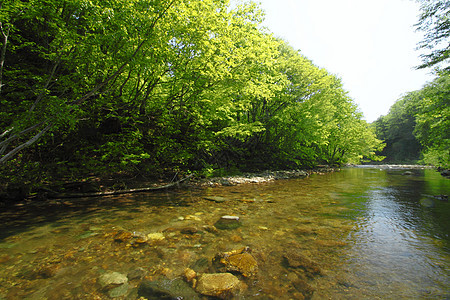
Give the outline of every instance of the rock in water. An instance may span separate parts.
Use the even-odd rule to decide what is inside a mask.
[[[186,268],[184,272],[184,276],[187,282],[193,282],[193,281],[196,277],[197,275],[195,271],[189,268]]]
[[[298,279],[294,281],[293,284],[296,289],[303,294],[305,298],[310,299],[313,294],[315,290],[314,288],[309,285],[306,281],[301,279]]]
[[[155,233],[149,233],[147,236],[148,239],[154,241],[160,241],[165,239],[165,238],[164,234],[160,233],[161,232],[157,232]]]
[[[229,273],[215,273],[211,274],[202,274],[198,279],[196,290],[199,293],[208,296],[216,297],[222,299],[226,299],[231,298],[237,295],[242,290],[242,285],[238,278],[233,275]]]
[[[109,272],[104,274],[99,277],[98,282],[102,288],[103,289],[110,289],[116,287],[125,283],[128,281],[127,276],[124,275],[117,272]]]
[[[203,198],[206,200],[211,201],[218,203],[222,203],[230,200],[224,197],[216,196],[207,196]]]
[[[233,216],[225,215],[227,216],[222,216],[214,225],[217,229],[226,230],[234,229],[238,228],[242,225],[238,216]]]
[[[249,252],[251,251],[249,247],[246,247],[228,252],[220,253],[214,257],[213,262],[219,271],[224,272],[239,273],[246,277],[250,277],[255,275],[258,271],[258,266],[257,262],[253,256]]]
[[[143,268],[139,267],[130,271],[127,275],[128,280],[137,280],[141,279],[145,276],[147,272]]]
[[[288,266],[292,268],[299,268],[303,269],[308,277],[312,277],[316,275],[320,275],[323,273],[322,272],[317,263],[304,256],[303,255],[298,253],[294,250],[287,250],[283,256],[284,257],[286,261]]]
[[[109,272],[104,274],[99,277],[98,282],[102,288],[107,293],[110,298],[114,298],[124,296],[127,292],[129,287],[128,282],[127,276],[117,272]]]
[[[112,289],[108,291],[108,296],[111,298],[115,298],[124,296],[127,293],[129,286],[128,282],[123,284],[118,286],[119,287],[112,288]]]
[[[138,293],[139,297],[143,297],[149,300],[172,299],[200,299],[199,295],[185,282],[181,279],[176,279],[172,280],[164,279],[165,280],[153,281],[143,281],[140,285],[138,289]]]
[[[258,270],[258,266],[256,261],[251,254],[247,253],[241,253],[243,254],[238,254],[227,257],[222,259],[226,266],[227,271],[234,272],[240,272],[243,276],[248,277],[252,276],[256,274]]]

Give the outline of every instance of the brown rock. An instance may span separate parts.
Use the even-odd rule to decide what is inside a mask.
[[[59,265],[54,264],[51,264],[47,265],[43,265],[35,269],[35,274],[36,272],[37,277],[46,278],[54,277],[61,268],[61,266]]]
[[[218,233],[218,229],[215,226],[211,225],[204,225],[203,228],[205,230],[208,232],[213,233]]]
[[[315,275],[319,275],[323,274],[317,263],[313,261],[299,253],[298,253],[294,250],[289,250],[282,256],[284,257],[286,261],[288,266],[294,268],[299,268],[303,269],[306,273],[306,275],[311,277]]]
[[[250,277],[255,275],[258,271],[258,266],[257,262],[253,256],[249,252],[251,251],[249,247],[244,247],[240,249],[222,253],[216,255],[213,261],[219,271],[226,272],[239,273],[246,277]]]
[[[222,299],[226,299],[231,298],[237,295],[243,288],[241,283],[238,278],[233,275],[229,273],[215,273],[211,274],[202,274],[198,279],[196,290],[199,293],[208,296],[216,297]]]
[[[8,261],[12,258],[8,255],[4,255],[0,257],[0,263],[3,263]]]
[[[304,297],[309,299],[312,295],[314,293],[315,289],[308,284],[305,280],[299,279],[295,281],[294,280],[293,284],[296,289],[300,292],[301,292]]]
[[[241,237],[237,235],[232,235],[230,238],[231,241],[236,242],[234,243],[240,242],[242,241],[242,237]]]
[[[198,232],[198,229],[195,227],[183,227],[185,228],[181,228],[180,231],[183,234],[194,234]]]
[[[130,240],[132,237],[132,233],[123,230],[119,230],[114,236],[114,240],[117,242],[124,242]]]
[[[187,282],[192,282],[197,276],[196,272],[193,270],[189,268],[186,268],[184,272],[184,276]]]
[[[240,272],[243,276],[248,277],[252,276],[257,274],[258,269],[258,265],[256,261],[252,255],[248,253],[241,253],[243,254],[238,254],[222,258],[221,263],[225,265],[227,271],[232,272]]]

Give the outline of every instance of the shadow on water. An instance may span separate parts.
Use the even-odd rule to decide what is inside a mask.
[[[53,227],[63,226],[67,219],[76,220],[79,224],[89,219],[102,216],[106,214],[111,216],[118,211],[123,214],[122,218],[126,219],[126,213],[136,213],[142,210],[143,207],[156,207],[169,206],[176,207],[192,205],[191,198],[193,191],[183,191],[171,190],[169,191],[157,191],[135,194],[128,194],[117,196],[94,197],[70,199],[60,199],[23,203],[14,206],[4,207],[0,213],[0,242],[6,238],[12,235],[29,230],[33,228],[49,224]]]

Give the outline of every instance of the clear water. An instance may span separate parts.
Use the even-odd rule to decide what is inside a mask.
[[[450,181],[432,170],[412,170],[413,175],[401,175],[406,170],[396,170],[369,168],[348,168],[338,172],[312,176],[303,179],[281,180],[269,183],[105,197],[56,201],[50,204],[36,204],[5,209],[0,214],[0,299],[109,299],[96,283],[99,276],[108,270],[126,274],[140,266],[145,270],[146,280],[181,277],[187,266],[207,273],[212,258],[219,253],[248,246],[258,263],[258,274],[252,278],[240,278],[248,285],[240,299],[300,299],[302,290],[293,283],[300,277],[304,279],[314,291],[313,295],[302,292],[305,296],[314,299],[450,299],[450,203],[436,199],[433,195],[450,194]],[[285,259],[286,251],[296,251],[320,266],[321,275],[303,277],[302,271],[288,266]],[[138,236],[161,232],[163,239],[149,241],[135,247],[126,241],[121,242],[114,239],[121,230]],[[239,216],[242,223],[240,228],[214,232],[211,226],[223,215]],[[124,299],[136,299],[139,280],[133,280]],[[205,196],[220,196],[229,200],[221,203],[206,200]],[[196,233],[181,233],[179,228],[196,228]]]

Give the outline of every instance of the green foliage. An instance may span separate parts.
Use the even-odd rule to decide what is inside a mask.
[[[215,174],[214,170],[311,167],[320,163],[338,164],[376,158],[374,152],[382,146],[343,89],[339,79],[314,65],[297,51],[261,28],[264,13],[252,2],[231,9],[227,0],[187,0],[175,1],[151,0],[72,1],[50,0],[3,1],[1,6],[2,28],[10,28],[8,43],[2,43],[6,50],[2,81],[0,121],[0,164],[7,168],[9,164],[27,165],[37,162],[42,173],[83,177],[87,174],[128,171],[141,172],[160,170],[206,170],[204,174]]]
[[[418,106],[418,111],[416,120],[417,124],[415,128],[414,133],[417,138],[424,147],[424,162],[446,168],[450,168],[450,78],[450,74],[443,74],[422,89],[421,92],[422,99]]]
[[[448,168],[450,163],[450,130],[450,79],[448,74],[442,73],[434,81],[418,91],[408,93],[391,107],[388,115],[379,118],[374,124],[378,138],[385,140],[387,145],[382,154],[387,156],[387,160],[393,162],[423,162],[431,165]]]
[[[375,123],[376,132],[378,137],[386,142],[386,148],[380,153],[384,156],[386,156],[386,161],[392,163],[416,163],[421,157],[421,150],[422,148],[419,142],[416,138],[413,133],[416,123],[417,104],[421,96],[416,92],[412,92],[407,94],[396,102],[390,109],[388,114],[379,118]]]
[[[450,56],[450,46],[448,40],[450,36],[450,2],[445,0],[419,0],[421,3],[421,13],[419,21],[416,25],[417,29],[424,32],[425,34],[424,40],[419,44],[419,48],[429,50],[427,54],[422,55],[423,62],[424,63],[417,68],[437,67],[442,69],[448,73],[450,71],[450,67],[448,64]]]

